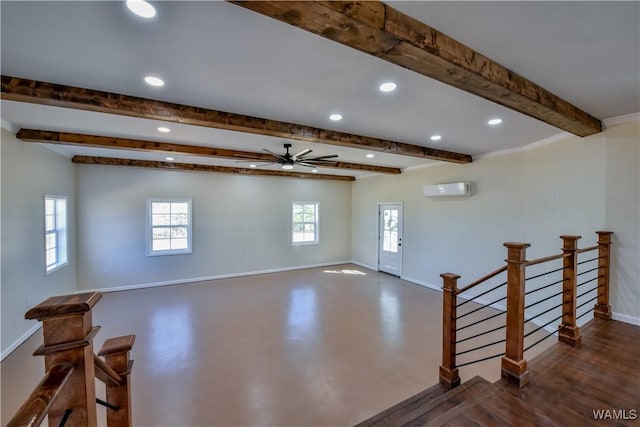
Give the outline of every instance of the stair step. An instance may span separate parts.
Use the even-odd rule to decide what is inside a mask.
[[[447,388],[440,384],[437,384],[413,396],[358,424],[354,427],[391,426],[384,420],[400,410],[410,410],[416,407],[418,407],[448,392]]]
[[[474,407],[489,396],[495,393],[498,389],[497,383],[494,383],[478,392],[470,394],[461,402],[457,405],[427,422],[426,426],[431,427],[441,426],[445,424],[450,425],[452,420],[458,418],[464,418],[464,414]],[[497,423],[491,423],[488,425],[497,425]],[[464,425],[471,425],[467,423]]]
[[[389,409],[357,425],[356,427],[396,427],[403,426],[412,427],[423,426],[469,399],[474,399],[492,384],[480,377],[476,376],[453,390],[442,392],[443,386],[439,389],[433,387],[396,405]],[[431,389],[432,393],[426,393]]]

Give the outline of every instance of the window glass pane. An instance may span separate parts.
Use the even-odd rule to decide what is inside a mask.
[[[187,225],[188,223],[188,215],[186,214],[172,214],[171,217],[171,225]]]
[[[170,242],[172,242],[168,239],[164,239],[160,240],[153,240],[152,247],[153,251],[158,251],[169,250],[170,248]]]
[[[171,206],[171,213],[178,214],[188,214],[188,203],[172,203]]]
[[[55,231],[50,233],[46,234],[45,239],[46,250],[48,250],[56,247],[56,235]]]
[[[304,230],[307,232],[311,232],[313,233],[315,229],[315,224],[304,224]]]
[[[181,250],[188,249],[188,241],[185,237],[180,239],[172,239],[171,242],[171,249],[174,250]]]
[[[162,225],[170,225],[171,217],[169,214],[156,214],[152,215],[152,224],[153,226]]]
[[[294,204],[293,207],[293,222],[302,222],[303,220],[303,210],[302,206],[298,204]]]
[[[45,201],[45,214],[47,215],[51,215],[55,214],[55,203],[54,199],[48,198],[46,198]]]
[[[171,210],[171,203],[159,202],[152,202],[152,213],[155,214],[165,213],[169,214]]]
[[[398,249],[398,235],[397,231],[394,231],[390,232],[390,252],[395,253],[397,253]]]
[[[45,231],[53,231],[55,228],[55,216],[53,215],[46,215],[45,218]]]
[[[46,251],[46,266],[51,266],[55,264],[57,260],[56,255],[56,249],[54,248]]]
[[[159,239],[166,239],[170,238],[170,228],[166,227],[159,227],[153,229],[153,238],[154,240]]]
[[[171,230],[171,237],[172,239],[177,238],[186,238],[187,236],[187,228],[185,227],[172,227]]]
[[[304,222],[314,222],[315,220],[315,205],[311,204],[307,204],[305,205],[304,206]]]

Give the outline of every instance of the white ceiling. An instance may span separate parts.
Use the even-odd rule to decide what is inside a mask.
[[[556,128],[493,103],[325,39],[225,2],[155,2],[157,17],[147,21],[131,14],[122,2],[21,2],[1,1],[1,72],[5,75],[126,94],[394,140],[474,155],[522,146],[562,132]],[[601,119],[640,111],[640,2],[417,2],[391,2],[396,8],[453,37]],[[2,101],[2,119],[16,127],[86,133],[260,151],[261,147],[281,152],[284,139],[170,123],[171,133],[167,135],[155,131],[160,122],[90,112]],[[338,153],[342,161],[405,167],[426,163],[424,159],[380,154],[373,159],[365,159],[366,151],[294,141],[294,151],[310,147],[318,155]],[[162,160],[162,155],[70,147],[64,153]],[[145,86],[141,79],[149,73],[164,78],[166,86],[158,89]],[[377,91],[378,84],[386,79],[398,82],[398,89],[389,95]],[[195,159],[189,157],[177,161],[238,166],[233,161]],[[505,120],[500,127],[488,127],[486,121],[495,116]],[[331,112],[340,112],[345,118],[338,123],[327,120]],[[444,137],[438,144],[428,140],[436,132]],[[342,171],[360,177],[363,172]],[[337,169],[325,169],[324,173],[338,173]]]

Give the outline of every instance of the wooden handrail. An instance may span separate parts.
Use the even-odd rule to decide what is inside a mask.
[[[47,417],[50,426],[67,424],[76,427],[97,427],[95,380],[97,378],[106,384],[106,396],[109,407],[118,409],[107,411],[107,427],[132,427],[130,374],[133,362],[129,357],[135,338],[135,335],[107,339],[99,355],[104,356],[104,360],[93,352],[93,340],[100,327],[92,325],[92,309],[101,296],[100,291],[91,293],[57,296],[51,297],[29,310],[24,316],[28,319],[37,319],[43,323],[43,344],[35,351],[34,356],[44,356],[44,364],[48,373],[8,425],[12,427],[25,426],[37,426]]]
[[[526,261],[525,265],[527,266],[531,266],[546,262],[552,261],[555,260],[565,258],[570,255],[569,254],[561,253],[562,254],[553,255],[536,259],[528,261]]]
[[[575,252],[579,254],[591,251],[596,250],[599,248],[599,245],[595,245],[585,248],[579,249]]]
[[[112,369],[98,356],[94,354],[95,374],[96,378],[97,378],[105,384],[108,385],[110,384],[115,386],[119,386],[122,382],[122,378]]]
[[[585,314],[576,315],[576,309],[591,301],[577,305],[577,296],[578,282],[578,266],[584,262],[598,260],[598,276],[590,281],[597,280],[597,302],[594,307],[594,317],[611,319],[611,308],[609,304],[612,231],[598,231],[598,245],[581,249],[577,249],[577,241],[582,237],[573,235],[559,236],[563,241],[562,253],[527,261],[526,256],[527,243],[508,242],[503,244],[508,250],[506,265],[486,275],[462,288],[457,288],[458,275],[448,273],[440,275],[444,279],[443,290],[443,342],[442,363],[439,374],[440,383],[448,388],[456,387],[459,383],[458,366],[463,366],[489,359],[481,359],[457,365],[456,356],[473,350],[456,353],[456,343],[467,340],[456,341],[457,308],[456,297],[460,294],[507,270],[505,340],[505,352],[501,362],[502,378],[520,387],[527,383],[530,375],[524,355],[524,351],[538,344],[540,340],[524,349],[524,338],[532,333],[524,334],[525,312],[525,296],[530,293],[562,283],[562,292],[550,296],[528,306],[530,307],[554,297],[562,295],[562,303],[550,309],[561,307],[562,321],[557,330],[558,340],[576,347],[580,346],[581,338],[577,320]],[[562,280],[525,293],[526,267],[562,259],[562,268],[550,272],[562,271]],[[598,249],[598,257],[587,261],[578,262],[578,254]],[[478,309],[462,314],[462,318]],[[479,337],[483,333],[471,336],[471,338]],[[545,273],[534,277],[544,276],[549,273]],[[465,325],[462,329],[466,328],[473,325]],[[550,324],[548,323],[532,332]],[[484,292],[492,292],[495,288]]]
[[[455,294],[460,294],[486,281],[507,270],[507,265],[504,265],[504,266],[486,275],[466,286],[457,290]]]
[[[75,365],[71,363],[66,362],[54,365],[47,372],[44,377],[7,425],[7,427],[32,426],[39,426],[47,415],[48,411],[58,396],[60,392],[75,369]]]

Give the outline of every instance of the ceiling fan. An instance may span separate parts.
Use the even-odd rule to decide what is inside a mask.
[[[282,155],[273,152],[267,149],[262,150],[266,152],[274,157],[275,161],[259,165],[260,166],[265,166],[273,164],[281,164],[282,169],[289,170],[293,169],[295,165],[299,165],[314,168],[320,166],[328,166],[335,165],[336,161],[331,159],[338,158],[337,154],[313,157],[309,157],[309,154],[313,151],[310,149],[305,149],[296,154],[290,154],[289,150],[293,145],[285,142],[284,146],[286,153]]]

